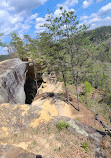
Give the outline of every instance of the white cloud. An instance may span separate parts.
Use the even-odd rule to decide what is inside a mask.
[[[80,17],[81,23],[83,23],[87,25],[91,25],[90,29],[93,29],[97,27],[104,26],[104,25],[107,26],[111,25],[111,14],[109,14],[111,11],[111,3],[110,3],[102,7],[101,8],[97,13],[93,13],[89,16],[87,16],[85,15]]]
[[[87,25],[88,27],[90,24],[90,29],[93,29],[97,27],[104,26],[104,25],[107,26],[111,25],[111,17],[109,16],[108,16],[104,18],[100,17],[102,16],[97,16],[93,18],[90,16],[89,18],[83,21],[83,23]]]
[[[99,14],[105,14],[111,12],[111,3],[108,4],[104,6],[99,10]]]
[[[62,6],[65,10],[66,9],[70,7],[72,7],[76,4],[78,4],[78,0],[67,0],[63,3],[62,4],[58,4],[58,7]]]
[[[58,17],[61,15],[62,11],[60,9],[56,9],[56,11],[54,13],[55,16]]]
[[[8,2],[7,2],[9,6],[14,7],[17,12],[21,12],[21,11],[25,10],[29,11],[40,6],[41,5],[42,5],[48,0],[8,0]]]
[[[57,9],[56,9],[54,13],[55,18],[56,17],[59,17],[61,15],[62,11],[63,10]],[[74,9],[70,9],[66,7],[67,8],[63,8],[66,9],[67,11],[71,11],[75,12],[75,10]]]
[[[80,20],[85,20],[89,18],[88,16],[82,16],[81,15]]]
[[[83,1],[83,8],[88,8],[93,2],[93,0],[87,0]]]
[[[104,19],[107,21],[111,21],[111,16],[110,18],[109,16]]]
[[[8,35],[9,34],[14,31],[17,31],[19,34],[27,32],[30,29],[31,25],[36,19],[38,15],[37,13],[33,14],[32,15],[31,10],[38,7],[39,6],[44,4],[47,0],[16,0],[0,0],[1,5],[0,6],[0,32],[3,32]]]
[[[47,13],[44,18],[40,17],[36,18],[36,24],[35,29],[36,27],[36,33],[44,32],[46,29],[46,27],[40,27],[43,26],[43,24],[50,23],[46,21],[48,20],[46,20],[48,15]],[[57,9],[56,9],[54,13],[52,15],[55,17],[60,17],[63,10],[60,10],[59,8]],[[62,9],[66,9],[68,11],[74,11],[72,12],[76,11],[74,9],[64,8]]]
[[[10,16],[8,12],[4,10],[0,10],[0,25],[4,24],[7,18],[8,21]]]
[[[30,20],[37,18],[38,14],[36,13],[34,15],[33,13],[30,17]]]
[[[0,4],[1,2],[0,9],[3,9],[9,11],[15,11],[15,8],[11,6],[8,6],[10,5],[6,2],[8,1],[1,0]]]
[[[95,22],[100,22],[102,20],[101,17],[97,16],[99,17],[95,17],[91,19],[88,23],[91,24]]]
[[[100,16],[92,17],[91,15],[89,18],[84,20],[82,23],[86,24],[88,27],[90,24],[90,28],[88,29],[93,29],[101,26],[105,26],[103,25],[107,26],[111,25],[111,17],[109,16],[108,16],[104,18],[103,18]]]
[[[4,55],[8,54],[7,50],[4,48],[0,47],[0,55]]]
[[[14,31],[19,31],[21,30],[25,32],[30,28],[30,24],[33,20],[34,17],[35,19],[35,15],[27,16],[25,19],[22,15],[21,17],[21,13],[19,14],[14,14],[14,15],[11,13],[5,10],[0,10],[0,32],[3,32],[8,35],[9,34]]]
[[[35,29],[36,27],[36,33],[45,32],[43,31],[47,28],[43,27],[40,26],[43,26],[44,23],[46,23],[46,18],[39,17],[37,18],[36,19],[36,24]]]
[[[111,24],[111,17],[107,17],[102,19],[101,20],[94,23],[93,22],[90,29],[92,29],[106,25],[104,26],[110,26]]]

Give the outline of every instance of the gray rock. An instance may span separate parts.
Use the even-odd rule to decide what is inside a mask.
[[[0,158],[37,158],[38,156],[34,154],[22,149],[23,148],[12,146],[14,145],[8,145],[10,144],[6,145],[0,145]]]
[[[25,62],[22,62],[20,59],[16,58],[14,59],[8,60],[1,62],[0,63],[0,103],[25,103],[25,98],[24,85],[26,77],[27,65],[29,63]]]

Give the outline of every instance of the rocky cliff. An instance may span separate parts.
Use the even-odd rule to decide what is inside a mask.
[[[26,62],[22,62],[20,59],[16,58],[16,59],[7,60],[2,62],[0,62],[0,103],[25,103],[25,98],[24,85],[26,77],[27,65],[27,63]]]

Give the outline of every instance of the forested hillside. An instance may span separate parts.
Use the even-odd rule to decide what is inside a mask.
[[[0,55],[0,62],[6,60],[11,59],[11,56],[9,55]]]
[[[107,40],[111,37],[111,26],[104,26],[97,28],[93,30],[87,31],[87,36],[92,36],[91,39],[92,43],[93,42],[101,43],[99,42]]]

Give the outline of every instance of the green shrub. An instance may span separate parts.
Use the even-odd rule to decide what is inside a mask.
[[[87,153],[88,150],[88,146],[87,142],[83,142],[82,147]]]
[[[70,124],[64,121],[60,122],[58,122],[56,126],[58,129],[60,131],[65,128],[69,128],[70,125],[68,125]]]
[[[34,146],[38,144],[37,143],[36,141],[33,141],[33,144]]]
[[[91,84],[87,81],[85,81],[85,90],[87,94],[90,93],[91,93],[92,89]]]
[[[105,96],[103,102],[107,104],[107,105],[111,105],[111,93],[107,92],[106,91]]]
[[[61,75],[58,77],[59,82],[63,82],[63,79]]]
[[[70,80],[69,79],[68,84],[72,84],[71,85],[74,83],[72,82],[74,81]]]

